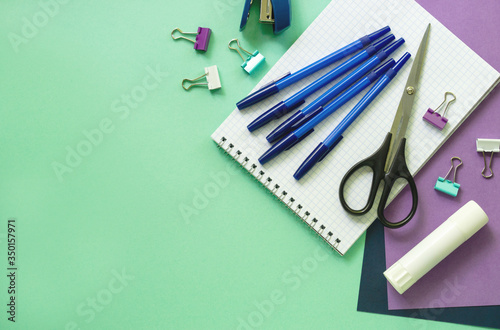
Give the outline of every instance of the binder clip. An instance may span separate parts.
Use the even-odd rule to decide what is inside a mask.
[[[451,103],[452,103],[456,100],[456,96],[452,93],[450,92],[446,92],[444,96],[445,97],[442,103],[434,110],[433,111],[430,107],[427,111],[422,118],[434,126],[441,130],[444,128],[448,121],[448,120],[445,116],[448,109]],[[454,98],[448,102],[444,108],[444,111],[442,115],[439,114],[440,108],[443,107],[446,102],[446,99],[448,95],[450,95]]]
[[[450,169],[444,178],[440,177],[438,179],[435,185],[434,189],[454,197],[456,197],[459,189],[461,185],[455,182],[456,178],[457,168],[463,164],[462,160],[458,157],[452,157],[451,160],[451,167]],[[453,182],[449,180],[446,179],[454,168]],[[460,161],[460,163],[455,167],[453,163],[455,159]]]
[[[240,46],[239,41],[238,39],[233,39],[229,42],[228,47],[229,49],[234,50],[239,54],[244,61],[241,65],[242,68],[249,74],[251,74],[259,67],[264,63],[265,59],[265,57],[256,50],[252,53],[251,53]],[[238,49],[238,48],[244,52],[248,54],[249,56],[245,59],[241,52]],[[238,47],[239,48],[230,47],[232,42],[236,42]]]
[[[171,33],[172,38],[175,40],[180,39],[184,39],[194,43],[194,48],[195,50],[199,50],[205,52],[207,49],[209,42],[211,34],[211,29],[209,28],[198,27],[198,28],[197,32],[184,32],[179,28],[174,29]],[[174,32],[177,31],[181,33],[182,34],[189,35],[196,35],[196,40],[194,40],[187,38],[183,36],[174,37]]]
[[[477,152],[482,152],[484,161],[484,167],[481,173],[484,178],[488,179],[493,177],[492,162],[493,156],[495,152],[500,152],[500,139],[476,139]],[[486,156],[485,153],[489,153],[487,152],[491,153],[490,158],[489,165],[487,166]],[[489,175],[484,175],[488,168],[491,174]]]
[[[291,19],[290,0],[260,0],[260,15],[259,22],[266,24],[273,24],[274,34],[278,34],[282,32],[290,26]],[[255,0],[245,0],[244,8],[240,25],[240,31],[244,29],[250,14],[250,8],[254,1]]]
[[[205,74],[198,77],[194,79],[187,79],[187,78],[182,80],[182,86],[186,91],[190,89],[191,87],[196,86],[207,86],[209,90],[221,89],[221,84],[219,75],[218,70],[216,65],[212,65],[214,66],[206,67],[205,70]],[[194,82],[202,78],[206,76],[206,83],[192,83]],[[191,82],[191,84],[187,87],[183,86],[186,81]]]

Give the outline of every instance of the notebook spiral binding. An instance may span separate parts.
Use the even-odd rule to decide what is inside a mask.
[[[333,234],[331,231],[325,232],[326,227],[322,224],[318,226],[319,220],[315,217],[309,220],[311,213],[306,210],[302,213],[303,207],[300,203],[296,203],[295,197],[290,196],[289,198],[287,191],[281,188],[281,186],[277,183],[273,183],[273,179],[270,177],[265,175],[265,171],[261,169],[258,171],[258,163],[254,162],[247,156],[242,156],[242,152],[237,148],[223,136],[217,144],[219,148],[229,155],[245,169],[271,193],[277,198],[315,232],[331,247],[340,254],[343,255],[338,248],[341,242],[342,241],[338,238],[333,239]]]

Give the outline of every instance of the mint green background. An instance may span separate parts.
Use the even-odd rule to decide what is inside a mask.
[[[63,329],[73,321],[80,329],[237,329],[242,319],[264,329],[345,328],[425,329],[461,327],[448,324],[356,312],[364,237],[343,258],[333,251],[241,169],[230,168],[233,162],[217,148],[209,136],[234,108],[234,104],[254,86],[330,1],[293,1],[293,26],[279,37],[273,35],[270,27],[258,24],[256,7],[244,33],[238,31],[243,1],[231,0],[203,1],[135,1],[104,3],[94,0],[85,2],[67,1],[16,53],[9,40],[11,32],[20,36],[24,18],[32,21],[41,11],[38,1],[1,1],[0,6],[0,155],[1,159],[0,182],[0,275],[6,269],[6,224],[9,217],[17,218],[18,252],[18,299],[16,325],[7,322],[3,306],[0,321],[0,328],[39,329]],[[68,147],[73,148],[86,139],[83,132],[96,129],[104,118],[111,120],[113,129],[71,173],[65,173],[59,181],[51,164],[64,163]],[[147,66],[169,74],[125,119],[112,110],[113,102],[139,85],[148,74]],[[266,66],[252,77],[241,70],[239,56],[227,49],[227,42],[236,36],[247,50],[257,49],[266,56]],[[213,92],[200,88],[186,92],[180,87],[181,79],[201,76],[204,67],[215,64],[219,67],[223,89]],[[211,27],[213,31],[208,53],[196,53],[191,42],[172,40],[169,34],[175,26],[190,32],[199,26]],[[214,172],[230,179],[198,209],[193,208],[200,192],[214,187]],[[90,313],[87,300],[108,299],[99,312]],[[7,302],[7,278],[0,278],[0,306]],[[133,278],[120,287],[115,274],[124,271]],[[188,206],[197,213],[184,218],[180,210]],[[110,282],[122,291],[106,296]],[[301,277],[291,274],[297,266],[302,269]],[[259,311],[258,304],[266,306],[266,314]],[[280,303],[268,306],[272,297]]]

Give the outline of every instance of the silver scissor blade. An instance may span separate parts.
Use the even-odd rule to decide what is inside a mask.
[[[409,77],[407,81],[406,87],[411,86],[417,87],[419,80],[427,47],[429,36],[430,29],[431,25],[428,24],[414,60],[414,62],[410,72]]]
[[[429,23],[420,44],[416,55],[402,96],[390,132],[392,134],[392,138],[385,166],[385,171],[387,172],[394,158],[397,146],[399,145],[400,141],[405,135],[414,101],[415,95],[418,88],[418,84],[429,37],[430,27]]]

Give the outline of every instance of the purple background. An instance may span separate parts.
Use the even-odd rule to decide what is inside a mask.
[[[476,109],[471,115],[415,177],[419,193],[419,207],[415,217],[409,224],[398,230],[385,229],[386,262],[389,267],[436,228],[469,200],[475,200],[489,216],[489,223],[475,235],[433,269],[402,295],[398,294],[390,284],[388,284],[389,309],[431,308],[469,306],[500,305],[500,156],[496,154],[493,160],[493,171],[497,174],[492,178],[487,180],[480,175],[484,165],[482,154],[476,152],[476,138],[493,138],[500,139],[500,88],[496,88]],[[469,0],[417,0],[420,4],[466,44],[497,70],[500,71],[500,0],[473,1]],[[450,159],[454,156],[460,157],[464,163],[458,170],[456,182],[461,185],[457,198],[435,191],[434,187],[438,176],[444,176],[451,166]],[[386,212],[389,219],[406,216],[407,207],[397,207],[410,205],[411,197],[409,191],[406,187],[388,208]]]

